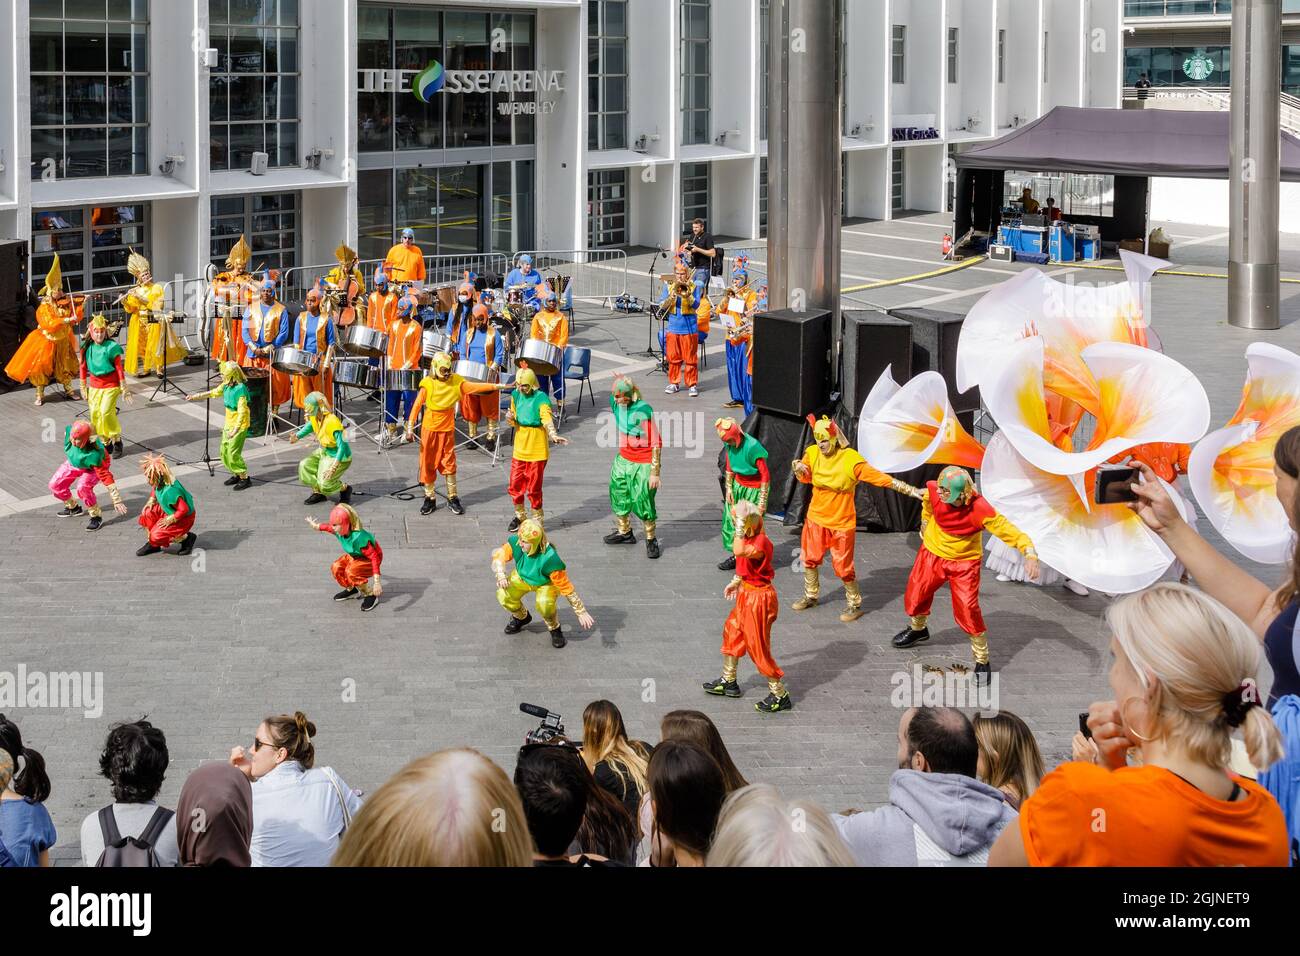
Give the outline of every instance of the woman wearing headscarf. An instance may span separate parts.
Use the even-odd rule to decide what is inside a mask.
[[[230,763],[212,762],[201,766],[189,775],[182,788],[176,814],[180,865],[188,867],[211,867],[218,866],[247,867],[251,865],[250,845],[253,827],[252,789],[248,777]]]

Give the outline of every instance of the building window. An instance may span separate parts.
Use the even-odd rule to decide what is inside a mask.
[[[32,0],[30,7],[30,76],[32,177],[76,178],[148,174],[148,0],[116,0],[110,4],[67,0]]]
[[[209,0],[209,43],[219,51],[219,64],[209,76],[209,103],[211,134],[211,169],[216,170],[247,170],[255,152],[266,152],[270,167],[294,167],[299,165],[299,117],[300,85],[298,0]]]
[[[623,169],[588,172],[588,248],[627,245],[627,172]]]
[[[595,150],[628,148],[628,57],[626,0],[588,0],[588,148]]]
[[[760,96],[759,117],[760,139],[765,141],[768,137],[769,93],[768,87],[770,67],[769,63],[770,49],[770,0],[760,0],[759,14],[760,18],[759,30],[760,34],[759,91]]]
[[[149,257],[148,204],[118,206],[76,207],[32,210],[32,267],[33,285],[37,287],[51,268],[55,252],[59,255],[64,290],[77,292],[130,286],[134,282],[125,268],[131,250]]]
[[[768,221],[768,158],[765,156],[760,158],[759,167],[759,237],[765,237],[767,233]]]
[[[905,61],[906,49],[906,25],[892,25],[891,53],[892,75],[892,84],[902,84],[906,82],[906,65]]]
[[[299,222],[300,200],[297,193],[290,193],[220,196],[211,198],[210,255],[213,264],[222,269],[231,248],[242,234],[246,237],[253,253],[253,267],[287,270],[298,265],[297,240]]]
[[[894,148],[891,152],[891,207],[895,212],[905,209],[905,160],[904,149]]]
[[[707,144],[709,140],[710,118],[710,26],[711,0],[680,0],[681,34],[681,101],[683,145]]]
[[[492,251],[507,254],[534,247],[535,206],[533,184],[533,160],[520,160],[512,162],[497,162],[492,165],[492,197],[493,203],[492,226]]]
[[[947,83],[952,84],[958,83],[958,64],[959,32],[958,28],[948,28],[947,47]]]
[[[1006,45],[1006,29],[999,29],[997,32],[997,83],[1005,83]]]
[[[688,235],[692,230],[693,219],[699,218],[705,222],[707,232],[709,221],[709,163],[683,163],[681,167],[682,185],[682,210],[683,214],[682,235]]]

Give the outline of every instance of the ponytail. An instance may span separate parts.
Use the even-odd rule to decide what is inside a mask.
[[[1260,771],[1264,770],[1284,757],[1285,753],[1281,734],[1269,712],[1262,706],[1255,706],[1248,711],[1241,726],[1242,739],[1251,764]]]
[[[20,731],[16,725],[0,713],[0,748],[7,752],[13,760],[14,776],[9,787],[17,794],[33,802],[42,803],[51,795],[51,783],[46,772],[44,759],[40,753],[23,746]]]

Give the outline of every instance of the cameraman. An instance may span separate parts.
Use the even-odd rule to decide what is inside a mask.
[[[710,284],[712,272],[712,261],[717,254],[712,236],[705,232],[705,222],[697,217],[692,223],[692,233],[684,239],[683,250],[691,257],[692,275],[693,280],[700,284],[701,288],[707,290]]]
[[[594,783],[576,747],[557,738],[555,743],[529,743],[519,751],[513,780],[520,796],[529,831],[536,848],[534,867],[586,867],[615,865],[604,857],[578,852],[574,844],[584,820]]]

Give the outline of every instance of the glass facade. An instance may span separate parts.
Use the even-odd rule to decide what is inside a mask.
[[[682,196],[682,209],[683,217],[681,235],[688,235],[692,230],[692,222],[696,217],[706,222],[706,231],[709,231],[710,168],[708,163],[682,163],[681,168]]]
[[[218,66],[212,69],[209,79],[209,116],[211,127],[211,170],[248,170],[254,152],[267,152],[270,167],[294,167],[300,165],[299,149],[300,83],[299,0],[209,0],[209,44],[219,52]]]
[[[31,272],[34,287],[39,288],[52,265],[55,252],[59,255],[64,290],[77,292],[124,287],[134,282],[125,268],[130,251],[137,251],[149,258],[148,203],[117,206],[69,207],[32,210]]]
[[[282,193],[212,197],[211,203],[210,257],[213,264],[222,269],[230,250],[241,235],[246,237],[253,253],[254,266],[282,270],[293,268],[299,264],[297,238],[299,230],[300,198],[297,193]]]
[[[1195,47],[1130,47],[1125,50],[1124,85],[1131,88],[1145,71],[1152,87],[1231,87],[1231,48],[1227,44]],[[1284,45],[1282,49],[1282,91],[1294,95],[1300,95],[1300,45]]]
[[[951,26],[948,30],[946,53],[947,83],[952,84],[958,83],[959,66],[958,62],[959,48],[959,29]]]
[[[628,78],[627,5],[625,0],[588,0],[588,148],[594,150],[628,148]]]
[[[1200,16],[1211,15],[1230,15],[1232,11],[1232,0],[1124,0],[1124,16],[1131,17]],[[1300,0],[1282,0],[1282,11],[1283,15],[1300,14]]]
[[[759,165],[759,207],[758,211],[759,221],[759,237],[766,237],[768,224],[768,160],[765,156],[760,158]]]
[[[708,144],[710,137],[711,78],[710,69],[711,0],[680,0],[682,145]]]
[[[906,82],[906,25],[892,25],[891,32],[891,83],[896,84],[902,84]]]
[[[148,174],[148,7],[147,0],[30,0],[31,140],[33,178],[58,179]]]
[[[593,248],[627,245],[627,171],[623,169],[589,172],[587,213],[588,219],[588,247]]]

